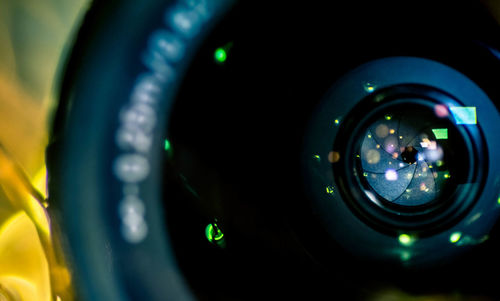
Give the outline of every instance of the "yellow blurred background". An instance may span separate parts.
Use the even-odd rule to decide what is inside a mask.
[[[9,152],[15,155],[17,160],[23,165],[29,176],[34,177],[41,166],[47,134],[47,113],[50,105],[54,103],[54,79],[62,56],[68,46],[70,33],[75,30],[75,26],[88,0],[1,0],[0,6],[0,141]]]
[[[44,199],[46,195],[44,153],[48,137],[48,129],[50,113],[56,104],[56,77],[67,53],[73,36],[90,0],[1,0],[0,6],[0,187],[0,300],[32,300],[36,301],[72,299],[71,276],[53,245],[56,240],[52,237],[44,205]],[[39,192],[33,190],[33,184]]]

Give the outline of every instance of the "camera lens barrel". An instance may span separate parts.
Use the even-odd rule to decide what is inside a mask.
[[[85,19],[67,64],[47,156],[52,217],[59,218],[67,234],[67,249],[73,257],[80,290],[88,300],[195,300],[195,285],[203,282],[197,266],[182,270],[179,263],[199,262],[214,257],[204,272],[214,277],[198,286],[219,293],[216,274],[238,283],[252,263],[262,261],[262,267],[284,253],[268,257],[268,251],[295,244],[283,253],[297,252],[305,271],[323,270],[323,262],[344,263],[345,270],[338,269],[339,288],[344,271],[363,262],[388,263],[390,267],[431,267],[453,259],[487,239],[500,214],[499,115],[498,73],[500,53],[488,46],[497,30],[485,31],[481,13],[455,3],[429,1],[422,5],[375,3],[361,7],[345,3],[319,1],[313,5],[268,3],[264,8],[247,1],[234,6],[231,0],[123,1],[95,1]],[[296,268],[298,286],[309,295],[310,286],[327,273],[315,273],[316,279]],[[185,242],[191,248],[181,255],[172,242]],[[285,264],[274,266],[276,275],[285,276],[283,267],[294,260],[284,260]],[[271,282],[268,287],[282,297],[281,287]],[[316,284],[330,292],[331,278],[324,278],[326,285]],[[477,21],[464,26],[463,14]],[[255,283],[245,283],[241,287],[255,290]],[[285,233],[292,239],[273,240]],[[261,291],[241,299],[254,299]],[[407,29],[408,35],[402,36],[399,27]]]
[[[49,187],[51,199],[54,203],[53,216],[64,216],[61,220],[67,235],[67,245],[74,259],[80,294],[87,300],[190,300],[194,297],[177,265],[166,231],[161,194],[161,169],[159,163],[163,157],[164,125],[168,123],[172,99],[190,61],[204,38],[220,17],[231,5],[231,1],[129,1],[110,2],[96,1],[87,14],[74,44],[71,58],[67,63],[60,94],[60,101],[47,154],[50,171]]]

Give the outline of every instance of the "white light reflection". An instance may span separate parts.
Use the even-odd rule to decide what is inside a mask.
[[[378,201],[374,194],[370,191],[366,190],[364,191],[366,195],[372,202],[377,203],[378,203]]]
[[[418,153],[417,156],[417,160],[420,161],[424,161],[425,159],[425,158],[424,154],[420,153]]]
[[[424,151],[424,155],[426,160],[429,162],[435,162],[441,160],[443,157],[443,149],[439,146],[438,145],[435,149],[431,149],[429,148]]]
[[[422,141],[423,142],[420,142],[421,147],[429,149],[434,150],[437,148],[437,144],[436,141],[432,141],[427,138],[423,138]]]
[[[396,181],[398,179],[398,175],[396,171],[397,170],[391,169],[387,169],[385,173],[385,176],[386,180],[391,181]]]

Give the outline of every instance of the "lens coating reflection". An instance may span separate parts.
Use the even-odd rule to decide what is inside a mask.
[[[467,156],[459,154],[460,150],[466,149],[459,134],[449,119],[437,118],[432,109],[425,109],[417,106],[413,108],[398,107],[384,113],[374,119],[368,126],[361,140],[360,153],[360,165],[365,191],[370,191],[389,203],[405,206],[419,206],[431,203],[440,198],[445,191],[450,191],[456,183],[451,183],[451,175],[457,172],[450,169],[459,170],[458,174],[467,174],[468,164]],[[370,194],[370,200],[374,196]]]

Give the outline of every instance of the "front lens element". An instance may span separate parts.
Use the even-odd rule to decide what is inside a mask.
[[[383,112],[369,123],[365,133],[361,138],[360,147],[360,170],[357,174],[363,177],[360,181],[363,190],[369,198],[407,207],[424,205],[436,202],[447,192],[452,193],[460,183],[465,183],[470,163],[466,144],[454,124],[447,118],[436,116],[433,110],[424,106],[407,104],[388,109],[389,113]]]

